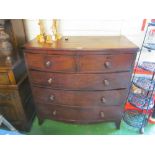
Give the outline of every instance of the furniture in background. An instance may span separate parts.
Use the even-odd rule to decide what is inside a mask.
[[[17,131],[12,125],[12,124],[5,119],[1,114],[0,117],[0,126],[3,125],[5,125],[9,130],[13,131]]]
[[[155,62],[151,62],[145,61],[141,62],[140,59],[142,52],[144,52],[144,49],[146,49],[150,52],[154,50],[155,50],[155,23],[148,23],[147,29],[146,30],[144,39],[142,45],[137,62],[136,68],[140,68],[142,70],[149,72],[149,74],[141,74],[141,76],[137,76],[140,74],[137,74],[136,69],[133,77],[132,82],[135,89],[131,89],[128,97],[128,101],[125,107],[124,115],[123,118],[124,120],[127,124],[136,128],[139,128],[140,133],[143,134],[144,132],[144,128],[147,124],[149,119],[153,112],[154,106],[154,99],[155,101],[154,95],[155,83],[154,79],[155,73]],[[136,90],[140,89],[139,90],[139,91]]]
[[[0,117],[0,128],[2,126],[6,127],[4,129],[0,129],[0,135],[20,135],[20,133],[13,127],[11,123],[6,120],[1,114]],[[6,128],[8,129],[5,129]]]
[[[25,66],[25,64],[21,47],[26,41],[24,28],[23,21],[21,20],[0,20],[0,30],[1,28],[0,35],[0,114],[4,116],[9,122],[19,130],[29,130],[33,119],[34,117],[34,108],[31,90]]]
[[[99,36],[73,36],[71,37],[64,37],[52,44],[41,44],[34,40],[25,44],[24,49],[26,63],[29,74],[29,78],[31,82],[32,90],[37,113],[39,119],[39,123],[42,124],[45,119],[49,119],[74,123],[92,123],[108,121],[115,122],[117,128],[120,128],[120,124],[122,117],[123,106],[126,101],[131,81],[130,81],[136,56],[138,49],[139,48],[123,36],[109,36],[105,37]]]

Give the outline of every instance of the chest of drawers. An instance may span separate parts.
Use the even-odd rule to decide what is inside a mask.
[[[91,123],[107,121],[111,121],[116,123],[116,127],[119,128],[122,115],[123,105],[125,103],[128,93],[131,77],[136,56],[138,49],[138,47],[132,43],[126,38],[123,36],[95,37],[87,36],[80,37],[74,36],[66,40],[63,38],[51,45],[47,44],[38,44],[35,40],[28,43],[24,46],[25,56],[30,79],[38,117],[39,119],[39,123],[42,123],[44,119],[50,119],[68,122],[79,123]]]

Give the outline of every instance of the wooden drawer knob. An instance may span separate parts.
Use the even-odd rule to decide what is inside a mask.
[[[52,95],[49,97],[50,101],[54,101],[54,95]]]
[[[106,100],[103,96],[101,99],[101,102],[105,104],[106,102]]]
[[[52,61],[46,61],[45,65],[46,67],[50,67],[52,63],[50,62]]]
[[[110,84],[108,80],[104,80],[103,82],[105,86],[109,86],[109,84]]]
[[[104,63],[105,68],[106,67],[107,68],[111,68],[111,62],[107,61]]]
[[[49,78],[48,81],[49,84],[51,84],[53,80],[52,78]]]
[[[100,112],[100,117],[103,118],[105,117],[104,112]]]
[[[56,111],[56,110],[52,112],[53,116],[55,116],[57,112]]]

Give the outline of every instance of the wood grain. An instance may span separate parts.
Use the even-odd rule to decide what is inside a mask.
[[[101,106],[90,108],[73,108],[60,106],[50,105],[46,106],[39,104],[37,107],[39,115],[43,117],[45,119],[50,118],[56,120],[75,123],[91,123],[107,121],[115,121],[119,119],[121,119],[122,113],[122,108],[118,106],[100,107]]]
[[[73,91],[69,90],[67,91],[61,90],[57,90],[49,89],[45,88],[33,87],[34,98],[36,102],[37,103],[41,103],[47,105],[59,105],[81,107],[91,107],[99,106],[120,105],[124,104],[124,102],[127,96],[127,89],[107,91]]]
[[[130,83],[130,77],[131,73],[130,72],[118,73],[99,74],[68,74],[54,73],[50,73],[35,71],[30,71],[30,76],[33,84],[42,86],[49,87],[55,89],[75,90],[108,90],[115,89],[128,88],[128,87]],[[106,80],[107,82],[109,84],[106,84]],[[51,82],[48,81],[51,80]]]
[[[36,50],[34,49],[41,50],[62,50],[73,51],[80,50],[85,51],[89,50],[90,51],[95,52],[99,50],[113,50],[113,52],[117,53],[118,51],[125,50],[132,52],[132,53],[137,51],[139,49],[136,45],[129,41],[126,37],[122,36],[68,36],[68,41],[65,41],[65,37],[62,37],[62,39],[52,44],[41,44],[34,40],[26,44],[25,44],[24,48],[29,49]]]
[[[51,55],[35,54],[36,55],[32,54],[26,54],[25,56],[27,60],[27,62],[29,66],[29,68],[41,70],[46,71],[51,71],[55,72],[53,71],[62,72],[74,72],[76,70],[76,66],[75,57],[71,56],[67,56]]]
[[[108,121],[114,121],[116,125],[117,129],[119,129],[122,116],[123,105],[126,101],[130,85],[130,81],[137,52],[139,48],[123,36],[102,36],[98,37],[94,36],[70,36],[66,42],[64,37],[51,45],[47,44],[40,44],[34,40],[28,43],[24,46],[25,56],[30,79],[38,117],[39,119],[39,124],[43,123],[44,119],[49,119],[67,122],[78,123],[92,123]]]

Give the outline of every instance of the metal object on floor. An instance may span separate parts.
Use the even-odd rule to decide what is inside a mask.
[[[5,125],[9,130],[14,131],[18,131],[4,118],[1,114],[0,117],[0,127],[2,124]]]
[[[134,77],[133,82],[133,84],[139,88],[143,89],[147,91],[152,91],[154,87],[155,83],[155,81],[150,78],[144,77]]]
[[[155,44],[149,43],[147,43],[142,46],[150,51],[155,50]]]
[[[142,63],[138,65],[138,67],[147,71],[153,72],[155,69],[155,62],[149,62],[146,61],[142,62]]]
[[[147,122],[145,119],[145,123],[143,123],[143,119],[145,114],[143,114],[143,113],[136,110],[125,110],[124,114],[123,115],[123,120],[129,125],[136,128],[140,128],[139,129],[145,126],[146,126]]]
[[[140,51],[140,53],[138,57],[137,62],[135,67],[137,68],[138,67],[144,70],[149,71],[151,72],[151,76],[150,78],[144,77],[135,77],[136,73],[136,71],[134,72],[132,80],[132,84],[134,85],[143,91],[144,91],[148,92],[144,95],[138,95],[132,92],[132,89],[130,89],[128,100],[129,104],[137,108],[136,110],[126,109],[123,116],[123,120],[129,125],[134,127],[139,128],[139,131],[142,135],[144,132],[144,128],[146,125],[150,116],[151,116],[153,109],[153,107],[155,111],[154,104],[153,95],[155,87],[155,83],[154,79],[155,73],[155,62],[145,62],[139,63],[140,58],[142,53],[143,48],[147,48],[150,53],[153,50],[155,50],[155,29],[153,28],[152,30],[152,26],[154,27],[155,25],[155,23],[148,23],[148,24],[143,41]]]
[[[152,97],[150,102],[150,99],[148,97],[142,94],[137,94],[130,92],[128,99],[129,103],[136,107],[136,108],[143,109],[141,110],[145,109],[145,111],[148,107],[148,110],[152,109],[154,105],[154,101]]]

